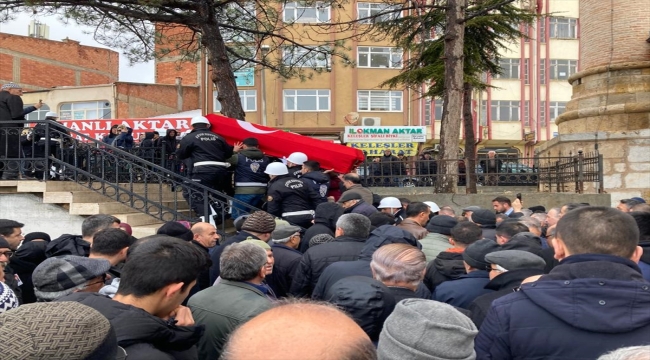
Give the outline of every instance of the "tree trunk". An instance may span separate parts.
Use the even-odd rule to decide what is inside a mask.
[[[477,192],[476,157],[476,145],[474,127],[474,121],[472,113],[472,86],[468,83],[464,83],[463,106],[463,123],[465,139],[465,154],[464,152],[466,169],[466,194],[476,194]]]
[[[467,0],[448,0],[447,2],[444,57],[445,65],[445,76],[444,83],[445,93],[443,105],[444,112],[441,124],[440,161],[437,185],[437,192],[448,193],[456,193],[458,178],[458,156],[460,128],[462,112],[463,79],[464,59],[463,55],[464,47],[464,29],[465,25],[463,21]]]
[[[212,81],[216,85],[218,93],[218,98],[222,108],[221,113],[225,116],[241,120],[245,120],[245,113],[242,107],[240,97],[238,91],[234,74],[228,57],[225,43],[221,34],[219,26],[214,22],[205,22],[200,24],[202,35],[202,44],[207,50],[212,71]]]

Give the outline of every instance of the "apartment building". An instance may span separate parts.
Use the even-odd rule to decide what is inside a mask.
[[[421,97],[418,92],[405,89],[386,89],[378,85],[398,74],[409,55],[386,41],[355,39],[346,41],[345,45],[349,50],[349,57],[357,66],[351,66],[341,61],[320,56],[305,56],[299,50],[281,49],[275,55],[289,61],[300,57],[299,66],[325,69],[308,80],[282,78],[268,70],[253,66],[240,68],[235,75],[247,121],[321,138],[338,139],[346,126],[427,126],[427,146],[434,146],[439,140],[442,100]],[[530,36],[512,44],[502,55],[503,74],[497,77],[486,76],[486,80],[495,88],[474,95],[475,130],[480,149],[508,149],[522,156],[534,156],[534,146],[551,138],[558,132],[553,120],[562,112],[571,95],[571,88],[566,79],[578,70],[579,48],[578,0],[538,0],[537,9],[540,14],[552,14],[530,27],[522,28]],[[172,53],[158,60],[156,66],[156,82],[170,82],[180,75],[185,85],[195,81],[205,90],[204,112],[219,112],[220,108],[205,65],[200,62],[178,64],[178,56]],[[290,2],[281,10],[283,20],[299,28],[304,24],[329,23],[333,17],[332,9],[321,5],[305,6],[297,2]],[[342,14],[352,19],[365,18],[386,8],[386,3],[351,1],[335,12],[340,19]],[[337,34],[311,36],[316,47],[319,37],[328,36],[331,41]]]

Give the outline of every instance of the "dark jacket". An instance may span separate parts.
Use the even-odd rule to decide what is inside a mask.
[[[0,91],[0,127],[22,127],[23,125],[19,123],[13,123],[8,120],[24,120],[23,109],[23,102],[20,96],[10,94],[8,91]]]
[[[282,175],[270,180],[267,195],[267,212],[277,217],[286,217],[282,215],[291,212],[310,210],[314,210],[319,204],[326,201],[317,194],[309,184],[305,180],[293,178],[289,175]]]
[[[628,259],[609,255],[590,254],[568,256],[552,271],[535,282],[522,285],[519,291],[494,300],[475,340],[476,359],[595,359],[607,352],[624,347],[650,344],[650,284],[643,279],[636,264]]]
[[[355,276],[355,275],[372,277],[370,266],[370,262],[375,251],[382,246],[390,244],[400,243],[407,244],[420,248],[418,241],[409,232],[390,225],[383,225],[372,231],[368,239],[359,253],[359,259],[355,261],[343,261],[334,263],[329,266],[323,271],[316,284],[312,294],[312,298],[317,299],[323,299],[328,289],[339,280],[349,276]]]
[[[388,287],[392,294],[394,298],[396,303],[399,303],[401,300],[413,298],[424,299],[429,299],[429,297],[424,297],[416,291],[411,290],[406,288],[390,286]],[[424,288],[428,294],[426,287]]]
[[[83,239],[80,235],[63,234],[58,238],[51,241],[47,246],[45,251],[46,257],[56,257],[66,255],[73,255],[87,257],[89,256],[91,244]]]
[[[132,135],[133,129],[131,128],[127,128],[127,132],[126,133],[122,132],[119,133],[114,139],[111,145],[119,148],[128,150],[133,148],[134,142],[133,136]]]
[[[352,213],[361,214],[367,217],[369,217],[375,213],[379,212],[378,211],[375,207],[370,204],[369,204],[362,200],[361,200],[353,206],[344,210],[345,213]]]
[[[471,318],[477,327],[479,329],[493,301],[501,297],[512,293],[521,285],[522,281],[531,276],[541,275],[542,271],[535,269],[520,269],[518,270],[513,270],[500,274],[488,282],[488,284],[484,287],[493,291],[477,297],[470,305],[468,309],[471,313]]]
[[[23,284],[19,286],[22,293],[22,304],[27,304],[37,302],[34,292],[34,287],[32,279],[32,274],[37,266],[46,259],[45,250],[49,242],[41,241],[31,241],[26,243],[23,243],[10,260],[11,267],[15,274],[18,275]]]
[[[75,301],[95,309],[108,319],[116,332],[118,345],[124,348],[130,359],[170,359],[198,359],[197,344],[205,331],[203,326],[192,326],[188,327],[176,326],[170,322],[154,316],[139,308],[121,303],[103,295],[92,293],[73,293],[56,301]]]
[[[180,160],[190,159],[193,165],[193,173],[213,172],[218,165],[195,166],[197,163],[207,161],[224,162],[233,155],[233,147],[227,144],[225,140],[220,136],[212,132],[208,129],[194,129],[180,141],[180,147],[175,151]]]
[[[302,253],[283,244],[273,244],[271,246],[275,262],[273,268],[273,273],[266,276],[266,281],[278,298],[287,297],[293,280],[294,274],[302,258]]]
[[[384,176],[397,176],[406,175],[405,163],[397,157],[393,155],[387,156],[384,155],[380,157],[381,173]]]
[[[191,289],[189,294],[186,299],[189,299],[193,295],[198,292],[212,286],[213,282],[210,282],[210,273],[209,269],[200,273],[198,276],[195,286]],[[205,254],[206,258],[210,258],[209,249],[205,247],[197,241],[193,240],[190,242],[203,252]]]
[[[365,238],[355,238],[343,235],[337,238],[332,242],[321,244],[315,247],[308,249],[303,255],[295,275],[289,292],[296,297],[309,297],[320,276],[327,266],[338,261],[350,261],[357,260],[366,240]]]
[[[437,172],[437,166],[436,162],[433,158],[428,160],[423,158],[417,162],[418,175],[423,176],[435,175]]]
[[[453,306],[468,309],[471,303],[479,296],[492,292],[493,290],[483,288],[489,281],[488,272],[483,270],[476,270],[461,276],[457,279],[444,282],[437,286],[433,294],[431,299],[449,304]]]
[[[326,202],[316,207],[314,218],[314,225],[309,228],[302,237],[299,249],[300,252],[305,253],[309,247],[309,242],[314,235],[327,234],[334,236],[334,232],[336,227],[336,223],[339,217],[343,214],[344,210],[341,206],[336,203]]]
[[[482,238],[491,240],[496,241],[496,227],[494,226],[479,225],[482,231]]]
[[[234,172],[235,194],[265,194],[267,191],[267,187],[269,180],[269,176],[264,173],[267,166],[270,162],[269,158],[258,148],[247,148],[240,151],[229,158],[227,162],[234,166]],[[256,183],[260,185],[255,186]]]
[[[116,134],[113,134],[112,130],[117,128],[119,125],[116,124],[112,126],[108,133],[102,138],[102,142],[107,143],[105,144],[111,145],[117,136]]]
[[[178,141],[176,137],[178,133],[175,129],[167,129],[165,136],[160,136],[155,142],[155,147],[160,148],[164,147],[165,153],[168,156],[174,154],[176,150]],[[171,132],[175,132],[175,136],[171,136]]]
[[[254,239],[259,240],[259,238],[245,231],[241,231],[233,236],[228,238],[221,244],[214,248],[210,255],[212,263],[210,270],[210,284],[214,284],[214,283],[220,275],[220,257],[224,249],[228,246],[234,243],[238,243],[243,241],[250,237]]]
[[[297,166],[289,167],[288,169],[289,175],[292,177],[296,178],[300,178],[303,176],[302,171],[302,165],[295,165]]]
[[[435,259],[427,264],[424,280],[424,283],[429,289],[433,293],[438,285],[446,281],[457,279],[461,276],[466,274],[465,267],[464,268],[462,253],[449,252],[445,251],[440,253]]]
[[[139,146],[143,148],[153,148],[155,147],[154,136],[155,136],[154,132],[147,132],[145,133],[145,137],[142,141]]]
[[[329,189],[330,183],[330,177],[326,174],[320,171],[312,171],[302,175],[300,178],[306,181],[323,200],[323,202],[327,201],[327,194]]]
[[[639,262],[638,265],[645,279],[650,282],[650,242],[639,242],[639,246],[643,248],[643,253]]]

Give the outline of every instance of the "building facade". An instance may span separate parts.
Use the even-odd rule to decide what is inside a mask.
[[[85,86],[111,83],[118,80],[119,66],[119,53],[111,50],[82,45],[77,41],[66,39],[62,41],[56,41],[35,37],[0,33],[0,84],[11,82],[21,85],[25,90],[39,90],[51,88],[57,86]]]
[[[356,63],[353,67],[341,61],[315,58],[305,60],[302,65],[306,67],[326,68],[308,80],[282,78],[268,70],[258,68],[241,69],[235,74],[247,121],[285,129],[304,134],[338,139],[345,126],[427,126],[428,146],[438,143],[442,113],[442,99],[422,98],[418,92],[406,89],[389,89],[378,86],[383,82],[399,74],[409,55],[387,41],[346,39],[350,59]],[[536,9],[539,14],[554,14],[550,17],[542,17],[532,26],[521,29],[530,36],[512,44],[502,52],[504,74],[497,77],[486,77],[486,81],[495,88],[474,95],[475,131],[479,149],[496,149],[509,148],[520,156],[534,156],[534,147],[557,135],[556,117],[562,113],[571,95],[571,86],[566,80],[579,69],[579,21],[578,0],[538,0]],[[208,81],[209,75],[200,63],[180,62],[179,53],[170,52],[156,62],[156,81],[168,82],[177,76],[183,77],[183,81],[210,87],[205,93],[212,101],[204,103],[204,112],[219,112],[220,108],[213,85]],[[302,23],[327,23],[332,16],[331,10],[317,6],[298,9],[297,3],[288,3],[282,10],[283,20],[295,22],[294,27],[300,27]],[[367,17],[385,5],[381,3],[351,1],[338,10],[352,19]],[[174,28],[168,32],[171,39],[182,31]],[[275,54],[284,57],[288,54]]]

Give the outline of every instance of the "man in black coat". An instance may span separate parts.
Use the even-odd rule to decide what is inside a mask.
[[[2,86],[0,93],[0,145],[0,158],[5,158],[15,159],[19,158],[20,140],[21,129],[25,124],[13,122],[10,120],[25,120],[23,106],[23,102],[20,96],[12,93],[21,89],[19,85],[9,83]],[[12,180],[18,178],[17,163],[15,165],[8,162],[0,163],[0,178],[7,180]]]
[[[338,203],[328,202],[320,204],[316,207],[313,223],[313,225],[307,229],[300,242],[299,250],[301,253],[305,253],[309,247],[309,242],[314,235],[325,234],[330,234],[333,238],[336,227],[336,223],[339,217],[343,214],[344,210]]]
[[[296,272],[294,278],[290,291],[291,294],[297,297],[309,297],[318,281],[320,276],[327,266],[338,261],[353,261],[358,259],[360,251],[364,246],[369,234],[370,226],[370,221],[366,216],[358,214],[344,214],[337,221],[334,241],[316,246],[307,250],[303,256]]]
[[[302,174],[300,178],[306,181],[323,200],[323,202],[327,201],[327,195],[330,185],[330,179],[329,175],[321,171],[320,163],[316,161],[308,160],[303,163],[301,170]]]
[[[302,253],[297,250],[301,241],[300,232],[301,228],[296,226],[286,225],[281,225],[274,230],[271,237],[273,243],[271,247],[275,261],[272,274],[266,276],[266,281],[275,293],[278,298],[287,297],[297,268],[302,258]]]
[[[475,340],[475,351],[478,359],[510,359],[533,358],[594,359],[610,351],[623,347],[649,345],[650,323],[650,285],[643,277],[637,264],[643,251],[638,245],[639,231],[633,218],[629,215],[608,207],[595,207],[587,206],[567,212],[558,223],[556,237],[552,240],[555,256],[561,263],[550,272],[535,281],[521,285],[518,291],[494,300]]]
[[[494,291],[477,297],[470,305],[469,309],[471,313],[471,318],[479,329],[491,305],[494,300],[509,294],[516,290],[524,280],[532,276],[542,275],[545,267],[546,263],[542,258],[532,253],[520,250],[502,250],[485,255],[485,261],[491,265],[489,273],[490,280],[484,288]]]

